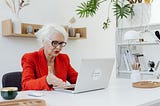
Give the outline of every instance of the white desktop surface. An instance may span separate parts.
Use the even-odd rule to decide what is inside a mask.
[[[19,92],[17,97],[15,98],[18,99],[28,99],[32,98],[37,99],[44,99],[46,102],[46,106],[153,106],[153,104],[157,104],[158,102],[160,105],[160,87],[147,89],[135,88],[132,87],[129,79],[117,79],[113,81],[112,82],[107,89],[88,92],[76,94],[67,93],[63,92],[53,91],[34,91],[35,92],[39,93],[43,93],[43,96],[39,97],[28,96],[28,93],[33,92],[33,91],[24,91]],[[1,98],[0,96],[0,101],[5,101]]]

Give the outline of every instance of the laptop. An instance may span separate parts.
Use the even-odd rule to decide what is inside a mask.
[[[71,85],[66,87],[62,89],[58,88],[54,88],[56,92],[57,91],[61,91],[73,93],[78,93],[97,90],[103,89],[108,87],[111,74],[113,69],[114,59],[112,58],[104,58],[102,59],[83,59],[81,60],[80,71],[79,69],[77,80],[75,85]]]

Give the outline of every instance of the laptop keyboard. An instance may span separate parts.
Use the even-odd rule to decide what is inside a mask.
[[[72,85],[69,85],[63,88],[66,90],[74,90],[75,88],[75,84],[70,84]]]

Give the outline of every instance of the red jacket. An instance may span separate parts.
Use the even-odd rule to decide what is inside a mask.
[[[22,90],[51,90],[53,89],[52,86],[49,86],[46,81],[46,77],[48,73],[48,67],[46,58],[44,54],[44,49],[40,49],[40,50],[35,52],[29,53],[24,54],[22,58],[21,63],[23,69],[22,74]],[[59,54],[55,59],[55,71],[56,69],[55,75],[59,78],[66,82],[66,80],[73,84],[77,83],[76,82],[77,77],[78,73],[73,69],[70,63],[69,57],[65,54]]]

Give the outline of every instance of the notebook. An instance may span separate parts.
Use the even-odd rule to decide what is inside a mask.
[[[113,69],[114,59],[112,58],[105,58],[101,59],[82,59],[81,62],[80,69],[78,73],[78,76],[77,81],[75,85],[68,86],[63,89],[61,88],[55,88],[54,87],[55,91],[60,91],[74,93],[79,93],[89,91],[91,91],[103,89],[108,87],[109,82],[111,74]]]

